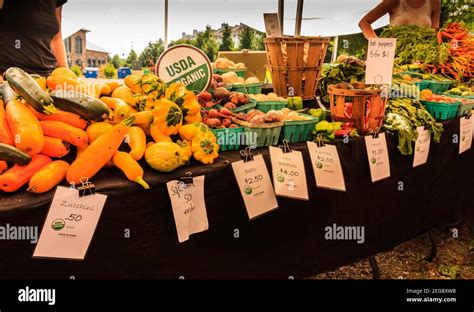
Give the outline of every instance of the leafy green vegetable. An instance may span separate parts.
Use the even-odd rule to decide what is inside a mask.
[[[442,124],[436,122],[436,121],[420,102],[411,99],[403,98],[389,100],[386,110],[386,114],[384,120],[383,129],[393,132],[397,132],[399,140],[398,148],[402,155],[411,155],[413,152],[413,144],[416,140],[418,136],[417,127],[422,126],[431,131],[433,137],[433,141],[439,143],[441,138],[441,135],[444,130]]]

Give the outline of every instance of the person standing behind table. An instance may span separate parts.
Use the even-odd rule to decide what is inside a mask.
[[[441,12],[440,0],[384,0],[368,13],[360,20],[359,25],[364,35],[368,39],[377,37],[371,25],[376,21],[388,13],[390,17],[390,26],[414,25],[422,27],[431,27],[437,29],[439,28],[440,20],[440,10]]]
[[[38,74],[43,76],[47,76],[57,67],[68,67],[66,52],[62,38],[61,28],[62,6],[68,0],[0,0],[0,84],[2,80],[1,74],[11,67],[18,67],[31,74]]]

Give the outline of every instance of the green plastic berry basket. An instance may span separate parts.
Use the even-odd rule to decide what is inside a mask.
[[[256,148],[261,147],[273,146],[277,145],[279,140],[282,128],[284,124],[283,122],[270,123],[262,124],[250,124],[250,123],[238,120],[234,120],[234,122],[242,126],[246,135],[246,145],[251,146]]]
[[[217,143],[219,146],[219,152],[228,151],[232,151],[239,150],[240,146],[241,139],[241,135],[238,133],[243,133],[244,130],[243,127],[231,128],[211,129],[217,139]]]
[[[252,84],[233,84],[232,90],[234,91],[243,93],[248,94],[260,94],[262,90],[263,83],[254,83]]]
[[[421,101],[421,102],[426,108],[431,115],[435,118],[439,120],[446,120],[451,119],[456,117],[457,115],[458,110],[461,103],[460,102],[450,103],[444,103],[425,101]]]
[[[422,91],[429,88],[430,82],[426,80],[421,80],[423,81],[418,81],[413,83],[418,87],[420,91]]]
[[[432,90],[432,92],[436,94],[440,94],[445,92],[451,88],[452,82],[450,81],[445,81],[429,80],[429,84],[428,88]]]
[[[458,117],[469,115],[474,108],[474,97],[465,96],[451,95],[446,95],[448,96],[457,99],[459,99],[460,103],[457,114]]]
[[[240,77],[244,78],[246,74],[247,70],[247,68],[240,68],[238,69],[232,68],[230,69],[216,69],[216,72],[221,75],[228,72],[234,72],[236,73],[238,77]]]
[[[256,109],[257,109],[265,113],[266,113],[271,110],[280,110],[288,106],[288,102],[286,101],[257,101]]]
[[[284,124],[282,134],[282,139],[286,139],[289,143],[303,142],[307,141],[315,125],[318,121],[318,118],[312,117],[308,115],[300,114],[311,119],[306,120],[293,120],[295,121],[288,120],[284,121]]]
[[[248,113],[248,112],[256,107],[257,103],[254,99],[249,99],[249,103],[238,107],[232,110],[233,113]]]

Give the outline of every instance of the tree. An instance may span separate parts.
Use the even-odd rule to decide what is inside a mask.
[[[226,23],[224,23],[222,29],[222,41],[219,47],[219,51],[230,51],[234,50],[234,43],[232,37],[232,30],[230,26]]]
[[[259,51],[265,51],[265,46],[263,40],[264,35],[260,34],[254,34],[253,40],[252,43],[252,50]]]
[[[124,61],[119,55],[115,54],[110,62],[115,68],[118,68],[123,67],[124,63]]]
[[[184,44],[193,45],[193,43],[191,39],[187,38],[184,38],[180,39],[173,41],[168,44],[168,47],[170,47],[180,44]]]
[[[242,30],[240,34],[239,35],[239,42],[240,42],[239,46],[240,50],[247,49],[252,49],[252,43],[254,40],[255,33],[254,32],[251,28],[245,25],[244,25]]]
[[[219,45],[214,35],[214,32],[210,26],[208,25],[205,30],[204,32],[199,33],[195,40],[194,39],[193,45],[199,48],[200,49],[208,56],[210,60],[214,60],[217,55],[217,52],[219,48]]]
[[[126,60],[126,64],[129,68],[130,67],[132,66],[132,62],[137,61],[138,59],[137,53],[132,49],[129,54]]]
[[[452,22],[464,22],[472,30],[474,22],[474,6],[471,5],[468,0],[441,0],[441,19],[440,23],[441,27],[445,27],[448,24]]]
[[[164,50],[164,43],[162,39],[158,39],[160,40],[153,42],[149,42],[138,58],[141,63],[143,67],[148,67],[150,64],[150,60],[154,64]]]

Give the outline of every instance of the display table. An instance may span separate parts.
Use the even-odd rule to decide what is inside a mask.
[[[458,144],[453,143],[453,134],[459,133],[459,119],[446,122],[441,144],[432,143],[428,163],[412,169],[412,156],[402,156],[396,148],[397,138],[392,135],[387,135],[390,158],[391,178],[375,183],[371,182],[364,140],[360,138],[347,144],[337,143],[346,183],[347,193],[316,188],[306,143],[292,145],[292,149],[302,151],[306,167],[310,199],[308,202],[282,198],[278,198],[280,208],[249,222],[230,163],[241,159],[238,152],[223,153],[213,166],[192,165],[169,174],[159,174],[146,166],[145,178],[152,188],[144,191],[139,185],[127,181],[120,171],[114,168],[102,170],[93,180],[99,192],[109,196],[87,255],[85,261],[74,261],[31,259],[34,247],[29,241],[0,241],[0,278],[54,278],[67,279],[73,276],[77,279],[96,278],[223,278],[272,278],[305,277],[362,259],[393,247],[434,227],[456,223],[465,216],[474,215],[473,176],[474,148],[458,156]],[[209,231],[192,235],[188,242],[178,243],[174,220],[165,182],[180,177],[190,170],[195,176],[205,174],[205,195],[209,225]],[[0,224],[37,226],[42,227],[53,193],[34,195],[24,192],[0,195]],[[324,227],[334,225],[365,226],[365,242],[326,240]],[[267,147],[256,151],[264,155],[267,167],[271,169]],[[130,238],[125,237],[126,229],[130,229]]]

